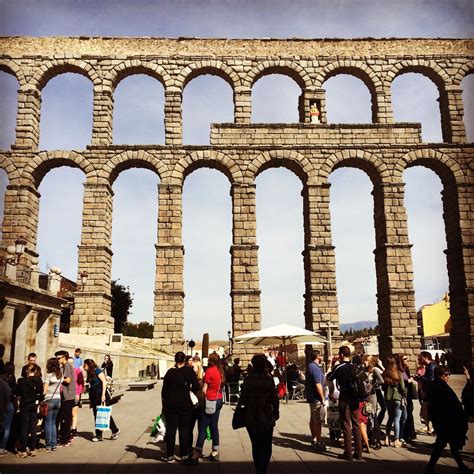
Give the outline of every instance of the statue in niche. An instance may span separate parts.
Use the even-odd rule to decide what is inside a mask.
[[[310,119],[312,124],[320,124],[319,116],[320,114],[319,110],[318,110],[316,102],[313,102],[310,108]]]

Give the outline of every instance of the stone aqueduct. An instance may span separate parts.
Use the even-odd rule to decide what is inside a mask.
[[[72,330],[85,333],[110,332],[113,326],[110,314],[112,184],[120,172],[133,166],[153,170],[160,178],[154,314],[154,336],[161,345],[171,348],[182,341],[184,296],[181,204],[184,178],[199,166],[220,169],[232,184],[233,240],[231,248],[231,282],[233,335],[260,328],[260,300],[255,205],[255,177],[266,168],[284,166],[295,172],[303,182],[304,219],[305,327],[316,330],[328,323],[338,323],[334,249],[331,238],[328,174],[341,166],[362,168],[373,182],[377,297],[381,355],[400,350],[413,354],[419,349],[413,282],[411,247],[408,237],[402,174],[407,167],[422,165],[433,169],[442,181],[452,319],[452,346],[458,364],[472,360],[474,317],[472,235],[473,197],[472,165],[473,145],[466,143],[460,82],[473,70],[474,41],[429,39],[285,40],[163,39],[143,38],[42,38],[10,37],[0,41],[0,69],[14,75],[19,82],[16,139],[11,151],[0,151],[0,165],[8,174],[3,223],[3,250],[22,234],[28,242],[23,265],[36,255],[37,229],[40,196],[37,189],[44,175],[53,168],[66,165],[80,168],[86,175],[78,272],[87,271],[88,283],[76,294]],[[94,92],[92,139],[86,151],[38,151],[41,91],[50,79],[65,72],[76,72],[90,79]],[[125,76],[144,73],[162,82],[165,92],[165,145],[112,145],[112,122],[115,87]],[[234,123],[212,125],[210,146],[182,146],[182,95],[187,82],[202,74],[218,75],[233,88]],[[419,124],[394,123],[391,104],[391,83],[400,73],[417,72],[429,77],[438,87],[443,136],[443,143],[422,143]],[[302,87],[299,104],[300,124],[251,124],[251,86],[262,76],[276,73],[288,75]],[[340,72],[361,78],[371,93],[373,123],[360,125],[326,124],[324,81]],[[321,125],[309,124],[309,108],[315,102],[320,110]]]

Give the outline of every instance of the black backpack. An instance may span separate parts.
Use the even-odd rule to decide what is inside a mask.
[[[365,369],[365,365],[357,365],[353,364],[351,378],[351,389],[354,396],[360,399],[367,399],[369,395],[373,392],[374,387],[372,382],[370,380],[368,372]]]

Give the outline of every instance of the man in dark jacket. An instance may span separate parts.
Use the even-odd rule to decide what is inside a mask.
[[[434,468],[445,447],[449,443],[452,456],[458,464],[459,472],[464,473],[472,472],[468,468],[464,463],[461,457],[460,452],[465,443],[468,424],[462,405],[454,392],[447,383],[450,375],[449,371],[446,367],[442,366],[435,369],[435,379],[432,383],[430,390],[430,416],[437,436],[433,448],[429,463],[424,474],[430,474],[434,473]]]
[[[339,354],[340,362],[326,378],[330,381],[336,381],[340,391],[339,402],[339,412],[343,424],[344,452],[340,457],[347,460],[362,460],[362,440],[359,426],[358,411],[359,400],[353,390],[353,365],[350,358],[351,353],[350,348],[346,346],[342,346],[339,350]],[[352,433],[354,437],[354,454],[352,454]]]
[[[183,459],[189,455],[188,436],[192,406],[190,395],[190,391],[196,393],[199,389],[198,381],[195,373],[192,367],[185,364],[186,355],[180,351],[175,354],[175,367],[169,369],[165,375],[163,382],[162,395],[162,404],[166,422],[166,431],[165,440],[167,448],[167,455],[161,459],[168,463],[175,463],[174,455],[176,431],[179,430],[179,438],[180,454]]]
[[[242,388],[241,396],[239,402],[245,410],[245,423],[252,445],[252,453],[255,467],[258,474],[266,472],[271,457],[272,449],[272,437],[275,424],[279,417],[279,401],[275,385],[272,377],[266,373],[265,368],[267,363],[266,358],[263,354],[257,354],[252,359],[252,372],[245,378]]]

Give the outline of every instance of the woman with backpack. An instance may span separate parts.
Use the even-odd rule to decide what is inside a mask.
[[[394,432],[394,440],[389,444],[395,448],[402,447],[403,431],[406,418],[406,397],[407,393],[402,374],[398,369],[396,361],[394,357],[387,358],[387,366],[383,374],[384,382],[384,390],[386,403],[389,416],[386,427],[386,446],[389,441],[390,432],[393,424]]]

